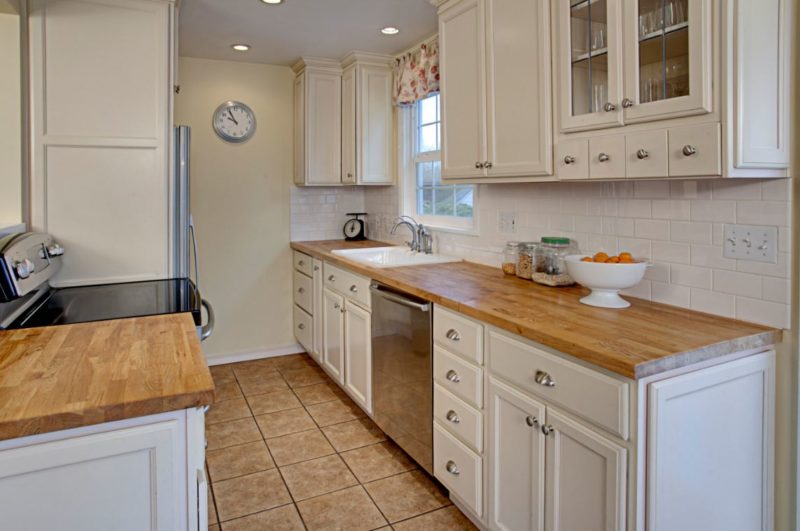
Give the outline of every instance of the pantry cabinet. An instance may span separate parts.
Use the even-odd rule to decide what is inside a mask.
[[[551,88],[550,52],[550,3],[531,0],[451,0],[440,7],[439,29],[442,81],[442,179],[484,179],[489,183],[500,179],[533,177],[552,173]]]

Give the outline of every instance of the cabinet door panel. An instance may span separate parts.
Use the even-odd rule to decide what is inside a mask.
[[[544,527],[544,476],[545,442],[541,427],[545,421],[545,406],[490,377],[488,415],[490,420],[489,449],[489,516],[491,529],[511,531],[522,530],[541,531]]]
[[[357,143],[357,184],[392,184],[392,108],[392,72],[388,67],[360,66],[358,82]]]
[[[344,348],[344,317],[343,312],[344,298],[324,287],[323,292],[323,366],[336,381],[343,384]]]
[[[357,78],[356,67],[352,67],[344,72],[342,78],[342,101],[341,106],[342,126],[342,164],[341,179],[343,184],[355,184],[357,176],[356,169],[357,145],[356,138],[356,83]]]
[[[316,72],[307,72],[305,76],[306,92],[306,104],[305,108],[306,136],[305,154],[306,160],[306,183],[311,184],[341,184],[341,126],[342,122],[341,107],[341,75]]]
[[[442,144],[442,179],[485,177],[485,170],[476,167],[476,163],[486,161],[485,90],[485,48],[484,9],[483,0],[465,0],[440,14],[439,18],[441,86]]]
[[[550,52],[550,3],[537,0],[486,0],[487,91],[488,159],[493,164],[486,174],[491,177],[547,175],[552,173],[551,85]]]
[[[372,414],[372,403],[371,399],[372,377],[371,326],[371,317],[370,313],[346,300],[345,305],[345,387],[357,403],[368,413]]]
[[[627,450],[622,447],[575,421],[550,408],[547,413],[547,426],[553,429],[546,439],[547,469],[546,473],[545,502],[546,530],[551,531],[624,531],[626,518],[626,488]]]

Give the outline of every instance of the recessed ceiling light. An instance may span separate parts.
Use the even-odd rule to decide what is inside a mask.
[[[385,35],[395,35],[399,33],[400,31],[397,27],[389,26],[388,26],[381,29],[381,33]]]
[[[250,45],[244,44],[235,44],[231,46],[234,50],[238,51],[243,52],[250,50]]]
[[[263,3],[273,5],[281,4],[284,1],[282,0],[261,0]]]

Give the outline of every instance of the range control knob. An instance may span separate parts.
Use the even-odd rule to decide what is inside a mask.
[[[56,256],[60,256],[64,254],[64,248],[58,244],[56,243],[55,243],[47,247],[47,251],[49,256],[53,257]]]
[[[35,266],[33,262],[28,259],[24,259],[26,260],[16,262],[14,265],[15,272],[18,279],[25,279],[29,277],[35,270]]]

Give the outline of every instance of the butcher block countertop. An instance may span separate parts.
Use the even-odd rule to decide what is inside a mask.
[[[500,269],[468,262],[376,269],[331,253],[333,249],[374,247],[390,245],[374,241],[352,242],[331,240],[291,243],[293,249],[341,266],[395,288],[532,340],[623,376],[637,379],[742,351],[767,347],[781,342],[782,330],[628,297],[630,308],[620,310],[590,307],[578,301],[589,292],[583,287],[552,288],[505,275]]]
[[[175,314],[6,331],[0,331],[0,440],[8,439],[206,405],[214,402],[214,385],[201,349],[194,322],[189,313]]]

